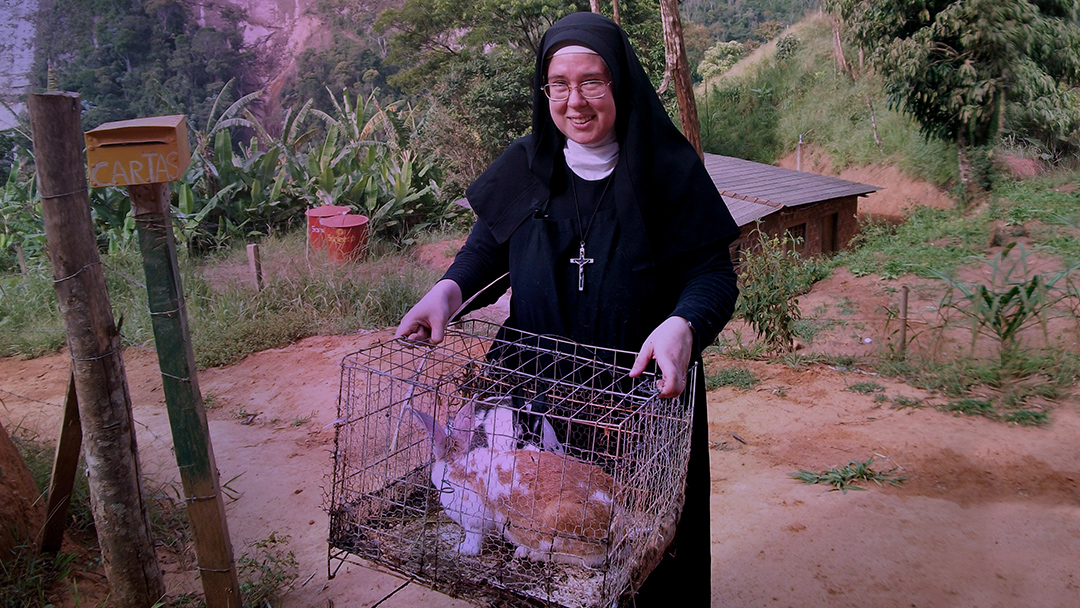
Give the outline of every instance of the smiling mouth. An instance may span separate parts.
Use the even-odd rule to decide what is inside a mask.
[[[582,126],[592,121],[594,117],[576,117],[568,119],[573,124],[577,126]]]

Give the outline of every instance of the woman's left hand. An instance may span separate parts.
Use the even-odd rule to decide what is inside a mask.
[[[687,320],[678,316],[672,316],[667,319],[654,330],[645,341],[637,357],[629,376],[638,377],[643,373],[650,360],[655,360],[663,377],[657,382],[661,397],[666,398],[678,397],[686,388],[686,377],[693,346],[693,333]]]

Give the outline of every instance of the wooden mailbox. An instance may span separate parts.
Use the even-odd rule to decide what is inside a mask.
[[[185,115],[171,115],[105,123],[94,129],[85,133],[86,150],[91,187],[125,186],[178,181],[190,164],[190,154]]]

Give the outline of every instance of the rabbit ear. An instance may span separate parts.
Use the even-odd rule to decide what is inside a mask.
[[[544,450],[561,454],[565,452],[564,446],[559,440],[554,428],[545,415],[542,419],[541,446]]]
[[[418,420],[433,444],[433,451],[437,459],[442,459],[446,456],[448,445],[448,437],[446,431],[442,426],[438,424],[432,416],[408,406],[402,406],[406,409]]]
[[[449,428],[452,437],[460,441],[462,445],[469,446],[468,440],[474,428],[476,413],[476,403],[475,399],[470,399],[464,404],[463,404],[455,416],[452,423]]]

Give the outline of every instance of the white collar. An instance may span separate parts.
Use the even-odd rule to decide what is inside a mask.
[[[596,145],[583,145],[567,138],[564,154],[568,167],[581,178],[588,181],[594,181],[602,179],[611,174],[617,164],[619,155],[619,145],[613,129],[608,138]]]

